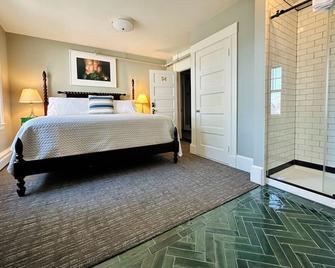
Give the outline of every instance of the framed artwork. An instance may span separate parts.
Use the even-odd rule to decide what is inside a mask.
[[[96,87],[109,87],[116,88],[116,59],[112,57],[107,56],[99,55],[92,53],[70,50],[70,80],[71,85],[76,85]]]

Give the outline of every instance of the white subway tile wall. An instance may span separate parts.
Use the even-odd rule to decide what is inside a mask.
[[[319,164],[323,164],[324,156],[325,122],[326,77],[327,37],[328,12],[313,12],[312,6],[297,12],[298,20],[297,49],[297,69],[296,92],[296,116],[295,139],[295,159]]]

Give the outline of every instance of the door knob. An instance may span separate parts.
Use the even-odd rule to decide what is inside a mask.
[[[151,105],[152,107],[152,112],[154,115],[156,111],[155,107],[155,103],[153,101]]]
[[[200,113],[200,110],[196,110],[197,113]]]

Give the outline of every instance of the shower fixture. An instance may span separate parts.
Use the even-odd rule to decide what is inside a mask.
[[[294,10],[299,11],[312,5],[312,0],[307,0],[305,1],[304,1],[295,5],[291,6],[288,8],[284,10],[277,10],[277,12],[269,18],[273,19],[278,17],[294,9]],[[286,1],[285,2],[288,4]]]

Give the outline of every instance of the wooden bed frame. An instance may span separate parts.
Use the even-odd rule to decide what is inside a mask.
[[[179,143],[177,131],[177,128],[174,128],[174,138],[172,142],[168,143],[130,148],[107,151],[76,155],[45,159],[40,160],[24,161],[22,140],[18,138],[15,144],[16,158],[14,165],[14,177],[17,181],[18,188],[17,193],[20,197],[24,196],[26,190],[24,178],[29,175],[49,172],[59,170],[60,166],[63,169],[67,170],[85,166],[98,165],[110,165],[115,160],[124,158],[129,155],[136,156],[169,152],[173,152],[173,159],[176,164],[178,160]],[[113,95],[116,100],[119,100],[121,96],[126,94],[110,93],[80,92],[64,91],[66,92],[57,92],[61,94],[66,94],[66,97],[88,97],[88,95]],[[47,76],[45,71],[42,75],[43,79],[44,109],[44,114],[47,115],[48,99]],[[132,100],[135,96],[134,87],[134,82],[132,79]]]

